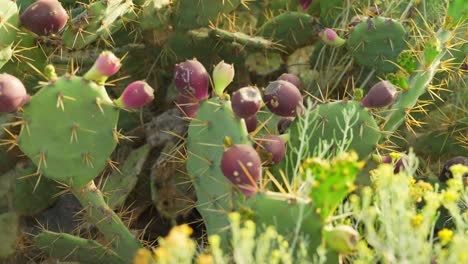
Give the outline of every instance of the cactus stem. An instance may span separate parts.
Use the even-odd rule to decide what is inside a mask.
[[[72,189],[73,194],[75,195],[81,204],[88,212],[88,216],[91,220],[103,234],[108,242],[112,245],[113,249],[123,258],[128,262],[131,263],[135,254],[142,246],[139,242],[127,228],[116,213],[110,209],[108,205],[107,205],[101,192],[96,186],[92,180],[83,188]]]

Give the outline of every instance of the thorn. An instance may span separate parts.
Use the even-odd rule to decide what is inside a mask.
[[[87,152],[83,154],[83,161],[86,165],[87,166],[91,168],[95,168],[94,167],[92,160],[93,159],[90,153],[88,152]]]

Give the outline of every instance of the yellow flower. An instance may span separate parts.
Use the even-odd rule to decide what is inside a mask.
[[[443,193],[443,198],[444,202],[449,203],[456,202],[454,201],[458,200],[458,193],[457,193],[453,191],[450,190]]]
[[[452,240],[453,236],[453,231],[449,229],[445,228],[438,232],[438,236],[440,240],[442,245],[446,245],[447,244]]]
[[[134,259],[134,264],[147,264],[151,263],[152,257],[152,255],[150,251],[146,249],[142,248],[137,251],[137,252]]]
[[[214,259],[212,255],[208,254],[203,254],[199,255],[199,256],[197,260],[197,264],[212,264],[214,263]]]
[[[421,226],[422,225],[424,221],[424,217],[420,214],[416,214],[418,215],[413,216],[411,220],[411,225],[416,228]]]

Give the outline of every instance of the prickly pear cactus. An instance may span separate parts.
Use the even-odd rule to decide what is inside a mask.
[[[82,77],[69,75],[50,80],[38,93],[31,98],[30,103],[24,107],[23,118],[24,123],[18,138],[18,143],[22,151],[31,158],[38,168],[38,172],[51,179],[78,187],[83,187],[98,175],[104,168],[108,159],[118,142],[116,127],[119,115],[119,110],[113,104],[104,87],[92,81],[87,80]]]
[[[221,159],[225,150],[225,144],[227,140],[231,144],[252,144],[248,137],[247,129],[243,120],[236,118],[229,101],[218,98],[211,98],[201,104],[196,115],[191,122],[188,132],[187,149],[188,157],[186,166],[189,174],[193,179],[198,199],[197,203],[197,207],[203,217],[208,229],[208,234],[224,234],[223,229],[227,227],[229,223],[226,213],[235,209],[234,207],[238,200],[242,198],[241,194],[235,192],[235,188],[223,175],[221,168]]]

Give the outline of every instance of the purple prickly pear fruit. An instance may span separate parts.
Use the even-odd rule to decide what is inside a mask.
[[[99,57],[96,62],[96,70],[100,72],[103,75],[109,77],[113,75],[118,72],[121,67],[121,63],[120,59],[115,56],[112,52],[103,52]]]
[[[30,6],[22,13],[20,17],[21,25],[27,29],[40,36],[44,36],[57,33],[64,28],[68,20],[68,16],[66,11],[58,0],[40,0],[35,2]]]
[[[18,108],[29,102],[30,97],[27,93],[26,89],[21,81],[16,77],[9,74],[4,73],[0,75],[0,113],[9,113],[17,111]]]
[[[288,117],[283,117],[278,121],[277,128],[279,134],[284,134],[290,126],[294,118]]]
[[[294,85],[289,82],[280,80],[269,83],[264,92],[263,99],[266,105],[271,112],[277,115],[285,117],[296,117],[298,109],[303,109],[302,102],[302,97],[300,92],[298,88]]]
[[[104,82],[105,80],[118,72],[122,65],[121,60],[117,57],[110,51],[103,51],[96,60],[92,67],[88,70],[84,76],[85,79],[100,82]]]
[[[267,154],[264,156],[268,156],[268,160],[267,165],[274,165],[279,163],[284,157],[286,153],[286,143],[283,137],[274,135],[268,135],[258,140],[257,149],[258,152]]]
[[[452,172],[450,168],[455,165],[460,164],[467,166],[468,166],[468,158],[463,156],[457,156],[445,162],[444,166],[443,167],[439,176],[439,180],[443,182],[445,182],[448,180],[453,178],[453,176]],[[468,180],[468,173],[463,174],[464,181]]]
[[[175,66],[174,75],[175,84],[181,94],[189,95],[193,96],[199,100],[204,100],[208,98],[209,75],[205,68],[201,63],[194,59],[195,60],[188,60],[184,62],[180,63]]]
[[[348,27],[352,30],[356,26],[363,21],[363,17],[361,16],[357,16],[353,17],[351,21],[348,25]]]
[[[256,87],[247,86],[249,87],[244,87],[233,93],[231,98],[231,102],[232,108],[235,114],[240,118],[247,118],[257,113],[261,107],[262,103],[262,99],[260,91]]]
[[[200,105],[199,101],[195,98],[181,94],[182,95],[179,95],[176,102],[177,106],[179,109],[185,116],[190,117],[194,117],[197,113],[198,109]]]
[[[234,66],[231,64],[224,63],[224,61],[222,61],[217,65],[216,65],[213,71],[213,76],[214,90],[216,94],[216,95],[221,96],[229,84],[233,81],[235,73]]]
[[[289,73],[284,73],[276,80],[281,80],[289,82],[296,86],[299,89],[301,89],[301,81],[296,75]]]
[[[261,160],[258,154],[252,146],[245,144],[241,144],[239,145],[235,145],[226,150],[222,156],[221,165],[221,169],[225,177],[243,192],[248,198],[257,192],[258,188],[257,184],[262,174],[262,169]]]
[[[328,45],[338,47],[344,45],[346,41],[338,36],[336,32],[332,29],[328,28],[325,28],[324,30],[319,33],[319,36],[324,43]]]
[[[255,114],[251,116],[244,119],[247,129],[248,133],[254,132],[257,127],[257,115]]]
[[[381,81],[373,86],[366,95],[361,102],[361,105],[367,108],[379,108],[384,107],[389,105],[393,102],[397,95],[397,91],[390,81]]]
[[[406,161],[408,157],[406,155],[397,153],[396,155],[390,154],[392,155],[387,155],[382,158],[381,162],[385,164],[392,164],[393,160],[397,160],[396,161],[394,165],[394,173],[396,174],[398,173],[405,168],[404,162]]]
[[[139,108],[143,107],[154,99],[154,89],[144,81],[135,81],[128,85],[121,96],[115,101],[116,105],[120,107],[127,108]]]
[[[307,11],[310,7],[311,3],[312,5],[312,0],[299,0],[299,2],[303,10]]]

